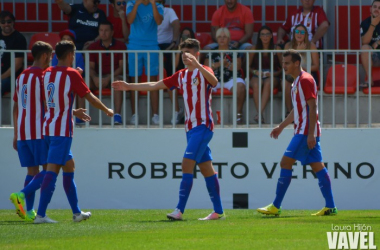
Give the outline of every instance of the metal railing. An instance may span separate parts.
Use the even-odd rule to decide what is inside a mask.
[[[334,128],[338,126],[346,128],[351,127],[371,127],[375,124],[380,123],[380,117],[374,114],[380,113],[380,95],[371,95],[373,87],[369,86],[369,94],[364,94],[359,90],[360,72],[359,56],[362,51],[342,50],[322,50],[313,51],[306,51],[309,64],[306,70],[310,72],[311,64],[311,52],[317,52],[319,56],[319,83],[320,89],[318,93],[319,109],[319,118],[322,125]],[[236,120],[237,114],[236,106],[237,94],[236,88],[237,68],[236,62],[233,66],[233,74],[234,84],[231,95],[226,96],[222,90],[219,96],[213,96],[213,115],[216,124],[216,110],[220,108],[220,127],[259,127],[273,127],[284,119],[286,114],[285,105],[285,74],[282,75],[282,90],[276,95],[271,94],[267,107],[264,114],[268,123],[262,124],[259,118],[257,126],[253,119],[255,112],[249,92],[250,75],[246,74],[244,78],[246,82],[246,99],[243,110],[245,121],[243,125],[238,125]],[[135,101],[135,112],[146,118],[146,122],[137,122],[131,126],[127,120],[131,112],[127,100],[128,93],[123,92],[123,102],[122,109],[123,123],[120,127],[151,128],[177,127],[175,123],[169,122],[175,115],[175,105],[169,101],[168,94],[175,94],[159,90],[159,110],[160,120],[158,126],[150,123],[151,114],[150,110],[149,91],[147,96]],[[336,77],[344,77],[345,87],[344,93],[336,94],[335,74],[336,57],[344,56],[344,65],[348,64],[348,56],[356,56],[356,91],[353,95],[347,92],[347,82],[351,72],[347,72],[347,67],[345,67],[345,75]],[[0,98],[0,126],[13,126],[12,112],[13,104],[12,98],[15,90],[15,73],[14,69],[15,63],[14,56],[17,51],[8,51],[4,53],[11,53],[11,94]],[[100,111],[95,111],[86,102],[86,107],[92,116],[98,117],[84,126],[88,127],[94,125],[100,128],[106,125],[115,127],[113,119],[107,118],[103,119]],[[127,54],[135,53],[141,53],[141,51],[83,51],[85,61],[89,62],[90,53],[111,53],[112,60],[115,53],[123,53],[123,68],[127,69]],[[233,53],[233,61],[237,60],[237,53],[243,53],[247,59],[250,53],[258,53],[259,60],[262,60],[262,53],[269,53],[272,60],[277,53],[283,53],[283,51],[268,50],[270,51],[228,51]],[[327,70],[332,66],[332,94],[328,94],[323,91],[326,80]],[[101,85],[99,99],[108,103],[107,105],[114,109],[114,92],[112,89],[110,97],[102,95]],[[146,53],[159,53],[159,60],[163,62],[163,53],[172,53],[173,62],[177,51],[158,51],[150,52]],[[90,80],[90,63],[85,63],[85,81],[89,86]],[[322,57],[326,54],[332,58],[331,64],[324,66]],[[163,64],[159,63],[159,78],[163,79],[164,73]],[[258,117],[261,117],[261,95],[259,95]],[[208,54],[211,59],[211,53],[222,53],[226,51],[200,51]],[[23,64],[27,65],[27,51],[22,51],[25,55]],[[259,77],[259,92],[262,92],[262,79]],[[273,93],[273,75],[271,75],[271,93]],[[245,72],[250,72],[249,65],[244,65]],[[102,69],[99,67],[99,77],[102,77]],[[128,79],[124,69],[123,78]],[[372,76],[370,66],[369,83]],[[112,72],[111,78],[112,82],[115,78]],[[151,76],[148,70],[147,79]],[[263,68],[259,63],[259,71]],[[221,83],[222,89],[224,85],[223,79]],[[371,56],[368,61],[371,65]],[[273,64],[270,69],[273,73]],[[113,59],[111,67],[113,68]]]

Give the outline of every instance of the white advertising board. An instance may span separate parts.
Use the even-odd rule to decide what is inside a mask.
[[[80,207],[84,209],[173,209],[177,204],[181,173],[180,166],[186,145],[185,131],[181,129],[75,129],[72,150],[76,165],[75,179],[77,187]],[[248,198],[248,208],[253,209],[273,202],[280,170],[280,160],[292,136],[293,129],[286,129],[277,141],[269,137],[270,129],[216,129],[210,145],[215,169],[219,173],[222,201],[224,207],[229,209],[234,207],[234,194],[245,194]],[[337,209],[380,209],[379,193],[380,187],[380,157],[378,148],[379,134],[378,129],[323,129],[321,143],[324,160],[329,170]],[[13,128],[0,128],[0,210],[13,208],[9,200],[10,193],[21,190],[27,170],[20,167],[17,152],[12,149]],[[321,209],[324,205],[324,200],[318,186],[318,181],[313,175],[309,166],[304,167],[298,161],[294,168],[292,181],[283,203],[283,209]],[[202,175],[198,172],[195,179],[187,208],[213,208]],[[62,186],[62,174],[59,175],[54,196],[48,208],[68,209],[69,205]],[[238,132],[241,138],[247,138],[247,147],[233,147],[233,134]],[[39,207],[37,194],[35,207]]]

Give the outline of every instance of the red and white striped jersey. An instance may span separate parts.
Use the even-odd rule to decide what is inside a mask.
[[[17,127],[18,136],[17,140],[29,140],[42,139],[42,129],[44,113],[44,106],[42,96],[43,96],[42,87],[43,89],[42,83],[43,70],[38,67],[29,67],[22,72],[19,76],[16,81],[16,90],[13,97],[14,102],[17,102],[18,106]]]
[[[75,94],[77,94],[81,97],[83,97],[90,92],[82,77],[77,70],[70,67],[61,67],[56,66],[50,67],[44,72],[44,97],[46,102],[47,108],[44,121],[43,130],[43,135],[50,136],[56,136],[73,137],[73,116],[72,114],[73,102],[75,98]]]
[[[312,75],[302,70],[300,74],[295,80],[293,84],[291,93],[294,112],[294,134],[299,134],[308,135],[309,127],[309,108],[307,102],[310,98],[316,99],[317,105],[316,124],[315,128],[314,135],[318,137],[321,135],[321,131],[320,124],[318,118],[318,110],[317,87],[315,81]]]
[[[164,84],[170,89],[172,90],[176,88],[183,90],[183,97],[185,105],[185,127],[186,131],[188,131],[195,127],[203,124],[207,126],[213,132],[214,124],[212,115],[211,104],[212,96],[211,94],[212,86],[205,78],[199,70],[197,69],[190,71],[186,68],[178,71],[171,76],[163,80]],[[207,70],[213,74],[212,69],[206,66],[202,66]]]

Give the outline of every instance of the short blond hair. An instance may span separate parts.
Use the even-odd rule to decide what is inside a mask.
[[[220,33],[224,33],[228,38],[229,39],[231,38],[230,33],[228,29],[229,28],[223,27],[221,28],[219,28],[216,32],[216,38],[217,38],[222,34]]]

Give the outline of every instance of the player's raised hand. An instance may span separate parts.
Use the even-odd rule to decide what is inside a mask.
[[[91,121],[91,117],[85,112],[88,110],[81,108],[77,108],[79,109],[73,109],[73,114],[78,118],[86,122],[87,122]]]
[[[183,56],[183,61],[187,61],[189,63],[186,65],[192,65],[190,66],[198,67],[200,65],[197,59],[192,54],[188,53],[185,52]]]
[[[270,136],[271,138],[278,139],[278,137],[281,133],[283,129],[278,126],[277,126],[271,131]]]
[[[111,85],[114,90],[122,91],[126,91],[129,90],[129,84],[127,82],[123,81],[113,81]]]
[[[105,111],[106,115],[110,117],[113,117],[114,115],[114,111],[111,109],[107,109],[107,111]]]

